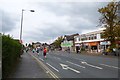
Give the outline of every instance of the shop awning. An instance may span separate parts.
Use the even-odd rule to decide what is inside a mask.
[[[96,46],[100,43],[96,42],[90,42],[89,45],[92,46]]]

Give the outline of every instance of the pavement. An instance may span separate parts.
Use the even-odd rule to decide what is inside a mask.
[[[9,74],[11,75],[7,78],[49,78],[49,75],[47,75],[45,70],[41,67],[31,55],[27,53],[25,53],[20,57],[22,57],[16,67],[12,73],[13,74]]]

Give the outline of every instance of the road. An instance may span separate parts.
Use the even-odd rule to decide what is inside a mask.
[[[41,63],[52,71],[55,75],[56,76],[59,78],[118,78],[118,71],[120,68],[118,66],[118,58],[116,57],[117,58],[113,58],[98,56],[92,56],[77,54],[70,53],[64,52],[49,52],[47,55],[47,59],[44,59],[42,52],[39,53],[39,55],[36,53],[29,52],[29,54],[33,56],[36,59],[41,62],[43,62]]]

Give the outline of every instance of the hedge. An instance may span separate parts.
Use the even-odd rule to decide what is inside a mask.
[[[15,64],[21,53],[22,47],[22,45],[18,42],[20,41],[15,40],[11,37],[8,35],[2,35],[2,76],[3,78],[7,77],[9,73],[10,73],[12,69],[14,64]]]

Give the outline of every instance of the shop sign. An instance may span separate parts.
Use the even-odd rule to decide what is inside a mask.
[[[65,43],[61,43],[61,47],[69,47],[73,46],[73,43],[71,42],[63,42]]]
[[[92,42],[88,44],[91,46],[97,46],[98,44],[98,42]]]
[[[103,41],[105,42],[100,42],[100,45],[110,45],[110,41]]]

